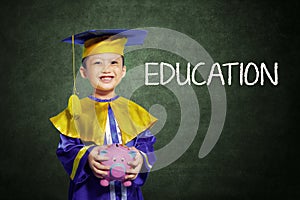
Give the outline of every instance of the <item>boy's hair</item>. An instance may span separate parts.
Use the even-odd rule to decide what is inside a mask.
[[[84,57],[86,58],[82,59],[82,65],[85,69],[86,67],[86,61],[88,57]],[[125,62],[124,56],[121,55],[122,59],[122,66],[124,66],[124,62]]]

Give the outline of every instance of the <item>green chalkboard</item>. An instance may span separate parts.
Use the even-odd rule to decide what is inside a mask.
[[[118,93],[133,100],[153,112],[159,115],[159,123],[152,129],[157,138],[155,149],[165,149],[180,133],[182,143],[177,143],[174,152],[182,151],[182,155],[170,163],[163,166],[163,161],[171,158],[171,154],[160,157],[160,168],[152,172],[142,189],[145,199],[150,200],[178,199],[182,200],[199,199],[296,199],[300,197],[299,170],[299,151],[297,147],[297,109],[293,101],[295,97],[299,67],[297,63],[299,38],[297,12],[299,8],[297,1],[250,1],[234,0],[228,1],[208,0],[130,1],[85,1],[31,0],[14,2],[5,0],[2,4],[0,16],[1,20],[1,74],[1,136],[0,187],[1,199],[67,199],[69,178],[56,156],[56,150],[59,140],[59,134],[48,120],[66,107],[68,98],[72,91],[72,58],[71,45],[60,41],[67,36],[91,29],[134,28],[161,28],[181,33],[202,46],[214,62],[266,63],[268,68],[272,72],[274,62],[278,62],[279,83],[275,86],[267,81],[264,85],[242,86],[238,83],[239,72],[234,67],[232,84],[221,86],[226,95],[223,103],[226,109],[224,121],[214,121],[215,125],[223,123],[220,137],[212,150],[204,158],[199,158],[199,150],[209,129],[212,117],[212,99],[208,86],[178,86],[173,90],[165,85],[146,85],[145,82],[129,94],[125,86],[118,88]],[[177,62],[181,64],[180,74],[186,74],[188,60],[180,54],[157,48],[143,48],[125,53],[125,61],[128,71],[126,86],[134,83],[134,69],[139,65],[142,73],[136,79],[144,80],[146,62],[169,63],[175,66]],[[81,48],[76,45],[76,69],[80,67]],[[198,82],[207,78],[196,72]],[[180,49],[182,41],[177,40],[173,45]],[[222,67],[226,81],[228,77],[228,69]],[[185,123],[185,132],[177,133],[183,123]],[[214,93],[213,98],[220,100],[222,94]],[[194,53],[187,47],[184,52]],[[199,60],[204,59],[200,56],[192,57]],[[183,103],[196,102],[196,104],[191,103],[184,107]],[[159,41],[161,35],[157,35],[155,41]],[[185,150],[181,149],[190,141]],[[185,97],[178,98],[179,93]]]

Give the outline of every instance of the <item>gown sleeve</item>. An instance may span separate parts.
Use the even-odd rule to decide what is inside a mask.
[[[88,156],[91,150],[95,147],[94,145],[86,146],[84,145],[80,139],[70,137],[60,134],[60,140],[56,153],[59,159],[67,173],[69,174],[70,178],[75,184],[83,182],[90,176],[92,172],[91,171],[87,164],[87,162]]]
[[[144,185],[145,182],[152,167],[156,160],[156,157],[154,153],[154,148],[153,146],[156,141],[156,137],[153,135],[151,133],[148,129],[140,134],[133,140],[131,142],[127,143],[127,146],[135,146],[140,152],[142,156],[144,161],[143,164],[141,171],[138,175],[136,179],[133,180],[133,185],[140,186]]]

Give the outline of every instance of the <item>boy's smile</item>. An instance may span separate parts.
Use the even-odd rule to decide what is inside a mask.
[[[85,63],[85,67],[81,67],[80,70],[82,77],[89,79],[90,83],[95,90],[94,95],[101,94],[101,98],[111,98],[115,96],[114,90],[126,73],[126,66],[123,66],[122,59],[121,55],[114,53],[101,53],[103,54],[98,54],[87,57]]]
[[[100,76],[99,78],[102,82],[107,83],[109,83],[114,77],[115,76],[111,76],[103,75],[104,76]]]

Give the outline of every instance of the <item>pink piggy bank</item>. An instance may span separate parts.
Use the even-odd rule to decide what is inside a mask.
[[[101,178],[100,185],[104,186],[108,186],[110,181],[115,181],[113,180],[121,181],[125,187],[128,187],[132,185],[131,181],[127,180],[126,182],[125,178],[126,172],[131,167],[127,164],[129,161],[133,161],[136,155],[136,151],[130,150],[129,147],[119,144],[111,144],[113,145],[109,145],[107,149],[103,150],[102,150],[98,153],[102,156],[108,157],[110,159],[102,162],[103,165],[110,166],[108,173],[109,174],[102,179]]]

